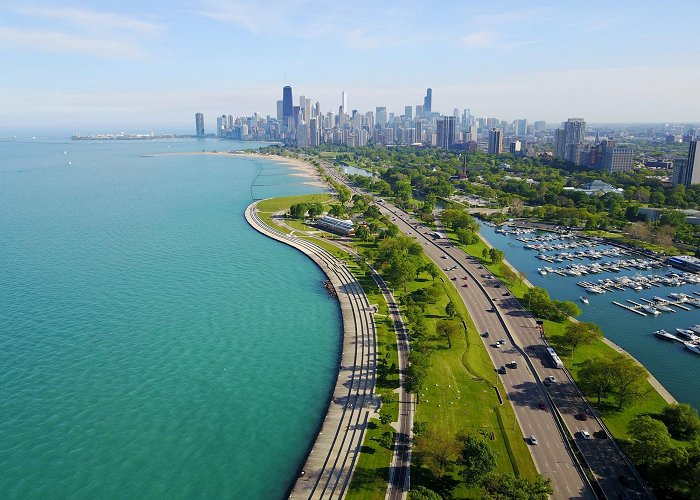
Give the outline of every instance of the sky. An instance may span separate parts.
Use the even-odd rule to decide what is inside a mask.
[[[216,115],[274,115],[284,85],[292,85],[296,105],[300,94],[320,103],[322,111],[337,111],[343,89],[348,94],[348,107],[364,112],[380,106],[401,115],[404,106],[421,104],[427,87],[433,88],[433,110],[452,115],[453,108],[469,108],[473,115],[510,120],[521,118],[558,123],[570,117],[584,117],[589,123],[674,122],[700,122],[700,29],[700,9],[694,0],[656,1],[423,0],[334,2],[310,0],[244,0],[60,1],[2,0],[0,8],[0,129],[5,134],[23,130],[62,130],[91,133],[158,131],[194,132],[194,113],[204,112],[206,128],[213,132]]]

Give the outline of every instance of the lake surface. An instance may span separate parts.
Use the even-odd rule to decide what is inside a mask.
[[[668,274],[673,268],[665,268],[657,270],[622,270],[618,273],[606,272],[581,276],[562,276],[550,273],[544,276],[540,275],[536,269],[546,267],[560,267],[572,264],[582,264],[622,259],[640,258],[639,255],[615,257],[605,257],[599,261],[583,260],[566,261],[559,263],[548,263],[536,258],[537,250],[525,249],[516,236],[496,233],[495,229],[482,223],[480,233],[492,244],[505,252],[507,260],[520,271],[536,286],[546,288],[554,299],[574,301],[583,311],[579,319],[597,323],[602,329],[605,336],[623,348],[642,363],[669,391],[678,401],[690,404],[700,409],[700,357],[684,348],[682,344],[657,339],[652,332],[661,328],[673,333],[676,328],[686,328],[700,322],[700,309],[689,306],[690,310],[676,309],[676,313],[663,313],[658,316],[642,316],[616,306],[612,301],[630,305],[627,300],[643,303],[640,298],[651,300],[655,296],[667,298],[669,293],[685,293],[692,296],[694,291],[700,292],[700,285],[664,286],[637,291],[627,288],[623,291],[613,291],[602,294],[590,294],[576,284],[581,281],[594,282],[598,280],[626,275]],[[590,300],[588,306],[580,301],[580,296],[585,296]],[[543,252],[549,255],[573,249]],[[612,248],[607,245],[599,245],[596,249]],[[528,234],[521,237],[530,238],[535,234]]]
[[[251,199],[320,191],[289,175],[289,167],[265,160],[209,155],[146,156],[159,153],[240,149],[260,146],[247,143],[187,140],[93,142],[41,139],[0,143],[0,498],[283,498],[296,475],[325,410],[337,370],[341,320],[337,302],[327,297],[321,271],[305,256],[250,229],[242,215]]]

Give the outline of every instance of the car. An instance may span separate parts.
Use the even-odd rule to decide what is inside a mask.
[[[575,415],[575,417],[576,419],[582,421],[586,421],[588,420],[588,416],[587,413],[583,412],[580,412]]]
[[[531,435],[528,439],[529,443],[532,445],[538,445],[538,441],[536,437],[533,435]]]
[[[590,433],[586,430],[582,430],[580,431],[581,437],[585,440],[590,440],[591,438],[591,437]]]
[[[498,343],[493,344],[493,347],[496,348],[500,348],[500,343],[496,342]]]
[[[545,378],[544,383],[547,385],[552,384],[556,382],[556,378],[553,376],[549,376]]]
[[[508,367],[512,369],[517,369],[517,365],[518,366],[516,361],[511,361],[511,362],[507,364],[507,368]]]
[[[443,259],[447,259],[449,257],[445,254],[444,254],[440,257]]]
[[[488,331],[486,331],[482,333],[482,337],[488,338],[490,335]]]
[[[495,284],[494,287],[497,288],[501,288],[501,285],[499,284]]]
[[[465,283],[461,286],[466,288],[469,286],[467,285],[469,284]]]
[[[501,374],[505,374],[507,372],[506,367],[502,365],[502,366],[498,368],[498,373]]]
[[[451,269],[450,267],[450,270],[455,270],[459,267],[455,265],[455,267],[454,265]]]
[[[505,341],[506,343],[505,339],[501,339],[497,342],[500,343],[498,344],[505,345]]]
[[[546,405],[544,401],[542,400],[540,400],[537,405],[539,409],[544,410],[546,410]]]

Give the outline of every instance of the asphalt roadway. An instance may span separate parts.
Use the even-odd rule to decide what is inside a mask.
[[[545,353],[546,343],[534,318],[478,261],[444,239],[434,240],[431,230],[405,212],[383,201],[377,205],[405,234],[415,237],[426,253],[443,271],[459,293],[480,333],[489,332],[489,336],[482,338],[496,369],[516,361],[519,368],[506,370],[501,378],[539,472],[552,480],[555,498],[597,498],[578,465],[571,446],[567,443],[568,437],[556,420],[560,418],[583,458],[593,472],[606,498],[654,498],[619,449],[590,406],[565,370],[555,368]],[[348,184],[335,168],[326,166],[326,170],[339,181]],[[545,386],[542,381],[551,375],[556,381]],[[528,438],[535,435],[538,445],[531,444]],[[586,430],[592,439],[583,439],[582,430]],[[497,348],[495,343],[504,339],[504,344]],[[354,192],[367,193],[351,186]],[[581,414],[586,414],[586,420],[581,420]]]

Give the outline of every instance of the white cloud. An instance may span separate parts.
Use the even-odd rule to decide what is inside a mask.
[[[144,21],[138,18],[119,14],[92,10],[63,7],[32,6],[27,8],[23,6],[11,9],[24,16],[45,18],[68,23],[88,31],[124,31],[148,35],[158,35],[164,30],[163,26],[152,22]]]
[[[124,41],[109,39],[98,39],[90,37],[71,35],[55,31],[39,30],[30,30],[4,26],[0,26],[0,43],[4,45],[24,49],[28,49],[45,52],[72,53],[85,54],[102,57],[124,59],[144,58],[145,54],[137,45]]]
[[[461,39],[462,45],[469,47],[486,47],[491,45],[495,36],[493,32],[483,31],[471,33]]]

